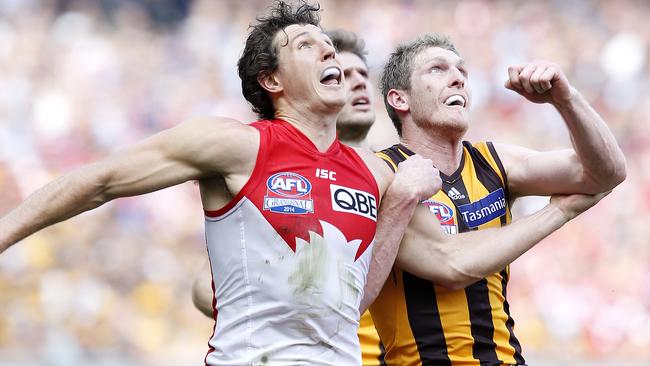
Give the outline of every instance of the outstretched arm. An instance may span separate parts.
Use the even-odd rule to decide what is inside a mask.
[[[240,164],[242,159],[231,156],[249,157],[252,165],[257,150],[258,136],[254,129],[232,120],[220,119],[196,119],[155,135],[126,150],[117,153],[99,162],[80,168],[57,179],[35,192],[16,208],[0,219],[0,253],[18,241],[46,227],[97,207],[115,198],[143,194],[191,180],[214,175],[237,174],[241,170],[250,168],[245,164]]]
[[[404,236],[396,261],[397,265],[415,275],[451,289],[463,288],[491,274],[499,271],[567,222],[594,205],[609,192],[592,196],[576,194],[567,196],[553,196],[549,204],[539,211],[500,228],[493,228],[453,235],[443,234],[436,217],[424,207],[419,207]]]
[[[558,110],[566,123],[572,140],[573,149],[543,152],[502,144],[494,144],[507,172],[509,188],[513,198],[526,195],[547,195],[559,193],[575,193],[594,194],[611,190],[626,178],[626,165],[624,156],[613,135],[603,120],[578,91],[572,87],[558,65],[545,61],[536,61],[525,65],[513,66],[508,69],[509,76],[505,86],[535,103],[550,103]]]
[[[417,155],[415,155],[400,163],[392,181],[382,198],[379,208],[376,232],[371,261],[364,291],[364,296],[360,305],[361,315],[370,306],[379,293],[392,267],[405,230],[419,202],[435,194],[441,188],[441,181],[438,170],[434,168],[432,162]],[[385,173],[391,174],[385,163],[376,158]]]

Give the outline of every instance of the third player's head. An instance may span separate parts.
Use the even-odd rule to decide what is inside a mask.
[[[388,113],[401,137],[405,131],[417,135],[423,131],[439,133],[455,137],[463,136],[468,126],[468,110],[471,94],[467,84],[467,73],[464,61],[448,37],[438,34],[426,34],[407,44],[399,46],[391,55],[383,71],[381,82],[382,93]]]
[[[337,113],[346,101],[346,93],[343,87],[341,71],[332,42],[320,27],[319,7],[301,1],[296,7],[279,0],[268,16],[258,18],[247,39],[246,45],[238,64],[239,75],[242,81],[242,90],[245,97],[259,116],[268,119],[274,118],[285,110],[298,110],[303,113]]]
[[[333,30],[327,32],[337,51],[337,57],[342,67],[345,78],[345,87],[348,96],[347,101],[337,118],[337,129],[339,137],[343,142],[357,144],[366,138],[369,130],[375,120],[375,114],[373,100],[373,88],[370,82],[368,68],[365,57],[367,53],[365,49],[365,42],[359,36],[354,33],[342,30]]]

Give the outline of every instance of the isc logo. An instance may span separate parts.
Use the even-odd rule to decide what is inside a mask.
[[[332,204],[332,208],[334,211],[350,213],[362,216],[375,221],[377,217],[377,209],[376,198],[371,194],[366,192],[332,184],[330,186]]]
[[[277,173],[268,178],[267,182],[267,186],[270,191],[279,195],[287,197],[301,197],[310,193],[311,189],[311,183],[305,178],[298,174],[290,172],[280,172],[282,173]]]

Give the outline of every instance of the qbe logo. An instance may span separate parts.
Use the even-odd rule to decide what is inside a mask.
[[[311,197],[312,184],[306,178],[296,173],[290,172],[281,172],[270,176],[267,180],[267,194],[264,198],[264,204],[263,209],[278,213],[291,214],[303,214],[313,212],[313,201]]]
[[[362,191],[332,184],[330,186],[332,205],[332,210],[339,212],[344,212],[354,214],[365,217],[374,221],[377,219],[377,208],[376,199],[372,194]]]

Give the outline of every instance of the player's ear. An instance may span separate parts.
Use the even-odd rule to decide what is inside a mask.
[[[401,90],[394,89],[390,89],[387,94],[387,101],[390,106],[397,111],[406,112],[409,110],[409,106],[408,99],[405,92]]]
[[[260,85],[266,90],[271,93],[277,93],[283,91],[283,86],[281,82],[277,77],[276,73],[265,73],[258,75],[257,79]]]

